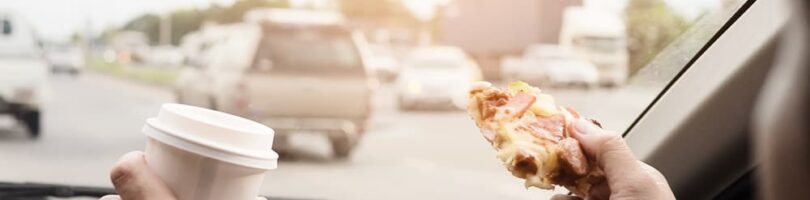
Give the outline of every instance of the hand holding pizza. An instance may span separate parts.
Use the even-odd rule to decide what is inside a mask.
[[[595,159],[597,165],[603,170],[607,181],[594,185],[590,190],[588,195],[589,199],[675,199],[675,198],[664,176],[656,169],[636,159],[625,142],[620,135],[613,132],[603,130],[587,120],[575,120],[572,125],[574,128],[571,135],[578,140],[587,156]],[[557,195],[552,198],[553,200],[580,199],[580,197],[565,195]]]

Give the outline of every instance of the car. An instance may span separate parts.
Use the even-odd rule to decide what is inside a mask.
[[[24,23],[22,19],[12,13],[0,13],[0,113],[11,115],[26,127],[31,137],[36,138],[40,136],[41,130],[41,111],[47,85],[48,65],[43,57],[39,43],[32,29]]]
[[[590,7],[569,7],[564,10],[560,35],[560,45],[567,48],[573,49],[575,52],[596,65],[599,73],[599,84],[607,86],[618,86],[624,83],[629,75],[629,59],[627,35],[623,18],[619,14]]]
[[[342,15],[333,12],[271,9],[248,12],[244,23],[226,25],[221,29],[223,36],[204,53],[206,58],[200,65],[185,68],[178,79],[175,89],[178,102],[193,105],[210,108],[242,116],[267,125],[276,131],[276,142],[282,148],[291,134],[304,133],[315,133],[328,137],[335,157],[347,158],[365,131],[366,124],[371,114],[372,92],[377,80],[370,75],[364,62],[365,42],[362,35],[345,27]]]
[[[502,67],[502,79],[507,80],[508,82],[520,80],[528,82],[542,87],[549,86],[563,86],[576,85],[588,88],[597,86],[599,82],[599,74],[596,66],[590,62],[580,57],[570,49],[561,47],[557,45],[543,44],[536,44],[528,47],[520,58],[510,57],[504,58],[501,63]]]
[[[85,64],[85,56],[82,49],[78,47],[70,45],[56,45],[46,49],[47,60],[51,70],[54,73],[68,73],[72,75],[78,75]]]
[[[481,80],[481,70],[475,62],[461,49],[457,47],[447,46],[429,46],[416,48],[403,62],[403,68],[396,82],[396,89],[398,106],[402,110],[409,110],[420,106],[437,105],[449,105],[459,107],[463,107],[466,103],[466,92],[469,85],[476,81]]]

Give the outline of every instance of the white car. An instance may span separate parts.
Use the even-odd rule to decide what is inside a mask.
[[[473,82],[481,79],[481,71],[477,64],[468,57],[464,51],[457,47],[439,46],[425,47],[417,49],[408,56],[403,63],[403,67],[396,84],[397,85],[398,103],[400,109],[407,110],[420,106],[441,104],[446,105],[454,105],[458,107],[465,105],[466,93],[469,85]]]
[[[83,52],[81,48],[73,46],[67,45],[58,45],[47,49],[47,59],[51,69],[51,71],[55,73],[60,72],[64,72],[69,73],[73,75],[77,75],[85,64],[85,57]]]
[[[572,51],[556,45],[539,44],[530,46],[520,58],[508,57],[501,61],[502,69],[502,78],[510,82],[520,80],[542,86],[567,86],[574,85],[583,86],[587,88],[593,87],[599,83],[599,75],[597,67],[593,64],[584,59],[579,57]]]
[[[40,47],[32,30],[27,26],[20,19],[9,13],[4,13],[0,12],[0,114],[9,114],[24,124],[32,137],[39,137],[41,129],[41,114],[40,110],[44,95],[48,73],[48,65],[42,55]]]

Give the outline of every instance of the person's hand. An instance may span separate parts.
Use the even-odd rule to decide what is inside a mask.
[[[176,199],[171,191],[147,165],[143,153],[138,151],[134,151],[126,154],[120,158],[113,168],[110,174],[110,178],[116,190],[119,195],[106,195],[99,200],[174,200]]]
[[[625,142],[619,134],[603,130],[587,120],[581,119],[575,121],[572,136],[580,142],[585,154],[594,159],[599,167],[604,170],[606,181],[600,184],[594,185],[591,189],[588,199],[609,199],[614,200],[637,199],[675,199],[673,194],[664,176],[654,168],[636,159]],[[552,200],[582,199],[579,197],[565,195],[555,195]]]
[[[118,195],[106,195],[99,200],[176,200],[175,196],[168,187],[147,165],[143,152],[135,151],[126,154],[120,158],[111,171],[110,178]],[[268,200],[263,197],[257,197],[256,200]]]

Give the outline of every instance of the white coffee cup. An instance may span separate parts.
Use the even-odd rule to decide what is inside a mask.
[[[244,118],[220,112],[192,106],[177,104],[163,104],[157,117],[147,119],[142,131],[148,136],[145,152],[147,164],[168,186],[179,200],[252,200],[256,199],[265,174],[268,170],[276,168],[278,155],[272,149],[274,132],[271,128]]]

